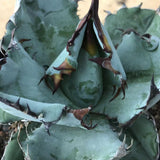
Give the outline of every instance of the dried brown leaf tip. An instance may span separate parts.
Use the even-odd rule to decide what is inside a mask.
[[[83,120],[84,116],[88,114],[91,109],[91,107],[87,107],[89,108],[78,109],[74,110],[70,110],[70,113],[74,113],[73,114],[75,117],[76,118],[79,120]]]
[[[119,74],[121,73],[117,71],[112,67],[111,62],[111,58],[110,57],[106,58],[98,57],[99,58],[94,58],[89,60],[92,61],[102,66],[102,67],[111,71],[115,74]]]
[[[81,125],[89,130],[92,129],[94,129],[97,125],[98,124],[93,125],[91,120],[89,123],[89,124],[85,122],[85,119],[89,112],[90,112],[91,108],[91,105],[90,107],[81,109],[73,110],[71,109],[67,111],[70,113],[74,113],[72,114],[76,117],[75,118],[81,121]]]
[[[71,71],[75,71],[75,67],[74,69],[73,67],[69,62],[67,58],[66,58],[64,62],[58,67],[52,67],[56,70],[61,71],[61,74],[65,74],[69,75],[73,72]]]
[[[69,41],[68,42],[67,49],[69,52],[69,47],[73,45],[75,40],[78,36],[80,32],[87,22],[87,29],[85,29],[89,31],[86,32],[87,38],[90,38],[94,34],[95,36],[95,33],[91,31],[93,31],[93,21],[94,23],[98,33],[99,38],[101,41],[103,46],[103,50],[109,53],[112,53],[111,48],[108,42],[107,38],[106,38],[102,28],[100,20],[98,15],[99,1],[100,0],[92,0],[92,2],[90,8],[88,12],[85,16],[80,22],[76,30]],[[89,40],[93,41],[93,39],[91,39]],[[91,21],[92,23],[90,23]],[[88,33],[90,34],[87,34]]]
[[[67,59],[58,67],[52,67],[56,70],[61,72],[56,74],[50,75],[50,76],[46,74],[47,75],[45,75],[40,79],[39,84],[44,80],[45,80],[45,82],[49,89],[50,88],[52,90],[52,94],[54,94],[58,89],[60,85],[60,83],[63,79],[62,76],[63,74],[68,75],[69,75],[76,69],[74,68],[68,63]],[[54,84],[54,89],[49,83],[49,78],[53,80]]]

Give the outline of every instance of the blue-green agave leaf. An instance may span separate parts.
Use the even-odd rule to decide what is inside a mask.
[[[130,30],[128,29],[133,29],[137,31],[138,33],[143,34],[147,31],[148,27],[152,24],[152,20],[153,20],[156,13],[154,10],[141,9],[138,5],[138,7],[130,8],[123,8],[119,10],[116,14],[111,14],[106,17],[104,26],[107,30],[109,33],[114,45],[118,45],[120,43],[122,36],[123,31]]]
[[[112,131],[106,120],[102,118],[100,120],[97,116],[97,118],[95,118],[95,122],[100,124],[94,129],[92,130],[85,130],[80,128],[72,127],[67,127],[63,126],[55,125],[50,128],[50,136],[46,133],[43,126],[37,129],[31,134],[27,137],[26,141],[22,141],[22,145],[25,151],[26,154],[27,152],[27,145],[28,147],[28,155],[29,155],[31,159],[40,159],[40,160],[45,158],[48,159],[64,159],[66,160],[73,159],[77,160],[82,159],[90,160],[88,159],[101,160],[110,160],[114,158],[115,157],[118,150],[122,144],[122,142],[117,138],[117,134]],[[37,146],[41,146],[44,151],[47,151],[45,152],[39,152],[39,150]],[[45,144],[44,141],[48,141]],[[41,137],[43,137],[43,141],[42,139]],[[31,151],[34,150],[34,152]]]
[[[0,123],[4,123],[3,124],[7,123],[8,125],[8,123],[18,121],[22,119],[16,116],[13,116],[13,115],[6,112],[2,109],[0,109]]]
[[[102,94],[103,90],[103,84],[101,67],[95,63],[87,60],[91,58],[92,58],[85,49],[81,49],[80,54],[79,52],[78,63],[79,65],[76,71],[72,73],[71,77],[65,77],[65,81],[62,81],[62,82],[61,86],[63,91],[72,101],[75,104],[80,107],[87,107],[92,105],[93,107],[98,102]],[[72,91],[71,89],[72,87]]]
[[[158,47],[154,51],[147,50],[145,43],[149,43],[145,40],[143,40],[133,32],[129,34],[124,35],[122,41],[117,50],[117,51],[127,75],[127,83],[128,87],[126,90],[126,97],[122,100],[120,95],[116,99],[109,103],[108,103],[114,86],[116,82],[114,82],[112,76],[110,72],[107,72],[108,76],[105,77],[106,81],[106,87],[103,96],[99,103],[95,108],[95,112],[106,113],[109,117],[118,119],[119,123],[124,124],[126,123],[135,116],[142,113],[145,108],[149,108],[151,107],[160,100],[160,93],[158,89],[160,87],[160,83],[159,68],[160,70],[159,61],[160,57],[159,46],[159,39],[157,39]],[[152,37],[151,40],[152,42]]]
[[[143,159],[150,160],[156,159],[158,155],[159,150],[158,145],[158,136],[153,122],[145,117],[147,116],[142,116],[138,119],[125,131],[121,137],[122,142],[118,139],[118,134],[111,129],[109,123],[105,118],[100,116],[96,116],[96,118],[92,116],[92,120],[99,125],[93,129],[88,131],[83,128],[81,128],[74,126],[69,127],[61,125],[53,125],[50,129],[50,134],[49,136],[45,130],[44,124],[39,128],[26,132],[26,129],[22,130],[18,138],[22,148],[21,149],[19,148],[15,138],[11,140],[6,148],[5,155],[10,152],[15,150],[15,145],[20,152],[22,149],[25,157],[30,157],[30,159],[44,159],[45,156],[48,159],[74,159],[78,159],[113,160],[118,160],[122,159],[127,160],[139,160]],[[37,146],[41,146],[41,150],[43,147],[43,152],[39,152],[39,147]],[[10,158],[5,159],[10,160]]]
[[[126,76],[125,72],[122,65],[117,53],[113,45],[109,35],[103,28],[99,19],[98,14],[98,8],[94,8],[95,6],[98,7],[98,1],[92,1],[91,7],[86,15],[79,23],[75,31],[72,36],[68,41],[66,47],[60,54],[53,62],[47,70],[43,79],[47,82],[48,87],[49,85],[47,78],[49,77],[54,81],[54,85],[53,94],[57,91],[62,82],[61,88],[65,94],[69,99],[73,101],[73,103],[79,107],[83,107],[84,108],[90,106],[95,106],[98,102],[101,96],[103,89],[101,70],[100,66],[103,68],[110,70],[119,78],[119,83],[118,87],[123,90],[123,94],[125,94]]]
[[[120,96],[116,99],[107,105],[103,105],[110,99],[112,88],[117,82],[112,78],[114,78],[110,72],[107,73],[105,77],[106,83],[106,87],[103,95],[101,100],[99,104],[94,110],[99,111],[99,105],[101,109],[100,113],[107,113],[111,117],[117,118],[119,122],[123,124],[126,123],[136,115],[143,113],[143,109],[147,109],[151,107],[160,100],[160,93],[159,91],[160,85],[159,68],[160,70],[159,62],[160,58],[159,49],[159,34],[157,29],[158,25],[159,15],[155,11],[145,10],[136,7],[131,9],[126,8],[122,9],[115,15],[111,15],[106,18],[105,27],[108,31],[111,36],[111,39],[114,41],[120,33],[114,32],[109,29],[112,25],[112,29],[116,29],[115,23],[120,24],[120,27],[125,32],[121,33],[120,39],[118,43],[117,51],[124,69],[126,73],[127,77],[127,82],[128,88],[124,91],[126,92],[126,96],[124,100],[120,100]],[[132,17],[132,21],[125,22],[120,19],[122,15],[125,17]],[[147,19],[147,25],[144,25],[144,21],[140,19]],[[133,23],[135,19],[138,23]],[[136,24],[140,27],[135,27]],[[153,29],[155,31],[153,34]],[[134,102],[136,98],[136,103]]]
[[[69,49],[70,50],[69,52],[66,46],[64,49],[59,55],[53,62],[47,70],[46,73],[46,75],[53,76],[51,75],[58,74],[56,75],[60,74],[61,71],[56,69],[53,69],[58,67],[66,60],[70,61],[68,62],[71,66],[72,67],[75,69],[76,69],[78,64],[77,65],[77,60],[81,46],[83,42],[84,34],[86,27],[86,25],[85,25],[79,34],[79,35],[75,40],[74,44],[71,48],[70,46]],[[70,52],[72,52],[72,55],[70,55]]]
[[[22,45],[26,50],[31,57],[34,57],[35,60],[42,65],[50,65],[53,60],[57,57],[60,52],[64,47],[67,43],[69,37],[71,37],[72,33],[73,33],[78,22],[78,16],[76,15],[77,3],[73,0],[53,0],[55,1],[49,0],[45,1],[41,0],[32,1],[28,0],[21,0],[20,2],[20,6],[18,10],[15,14],[13,18],[16,29],[15,38],[19,41],[23,39],[30,39],[30,41],[25,41]]]
[[[151,117],[150,119],[145,116],[140,116],[135,123],[130,126],[126,133],[127,137],[129,136],[134,137],[133,141],[133,145],[131,147],[128,152],[130,152],[121,160],[143,160],[141,159],[150,160],[157,160],[159,156],[159,136],[158,136],[155,124]],[[129,139],[128,139],[128,144],[133,140]]]
[[[27,98],[32,100],[51,103],[51,102],[55,103],[59,103],[63,102],[67,105],[72,104],[63,94],[60,90],[53,96],[50,90],[45,84],[43,81],[40,85],[39,82],[42,77],[43,77],[44,73],[44,68],[42,67],[30,57],[27,53],[18,42],[15,41],[16,45],[16,47],[11,50],[9,54],[7,59],[7,63],[2,67],[2,72],[0,72],[1,82],[0,87],[2,92],[9,94],[15,95],[21,97]],[[13,77],[14,68],[15,70],[15,74]],[[66,103],[68,100],[68,104]]]
[[[121,79],[126,80],[126,74],[124,70],[118,55],[116,50],[110,37],[110,34],[109,36],[107,29],[106,31],[102,25],[101,26],[103,30],[104,34],[105,35],[109,45],[110,46],[113,53],[112,52],[111,65],[113,68],[113,69],[121,73],[120,78]],[[95,33],[100,44],[102,48],[103,49],[104,49],[102,43],[99,38],[98,36],[98,32],[95,26],[96,25],[92,25],[94,26]]]
[[[40,160],[45,158],[48,159],[56,159],[61,160],[66,159],[73,159],[78,160],[80,159],[111,160],[116,157],[119,150],[123,144],[119,139],[117,133],[113,131],[109,124],[108,120],[103,116],[92,116],[93,123],[97,123],[98,125],[97,127],[91,130],[87,130],[83,128],[79,128],[78,126],[54,125],[49,128],[50,135],[46,132],[44,124],[38,128],[34,125],[32,126],[36,128],[30,129],[28,125],[25,129],[25,127],[20,130],[18,130],[18,134],[14,135],[9,142],[6,148],[3,156],[5,160],[10,160],[11,158],[10,154],[17,150],[17,154],[11,159],[15,160],[22,156],[22,152],[25,157],[24,159],[28,157],[31,159],[38,159]],[[70,117],[70,124],[75,119],[74,117]],[[43,152],[39,152],[39,147],[40,145],[42,150],[43,148]],[[122,157],[126,155],[126,151],[120,156]],[[66,121],[63,122],[66,123]]]
[[[65,105],[64,104],[52,103],[44,103],[27,99],[19,97],[6,94],[2,93],[0,93],[1,100],[0,101],[1,104],[0,107],[4,111],[14,116],[16,116],[20,118],[25,120],[39,122],[45,121],[49,122],[51,121],[55,121],[59,118],[62,113],[62,112],[65,107]],[[29,109],[31,113],[31,115],[28,114],[30,113],[26,113],[26,110]],[[19,120],[18,118],[16,119]]]
[[[152,35],[157,36],[160,38],[160,34],[159,29],[160,31],[160,24],[159,26],[160,22],[160,15],[158,10],[156,14],[157,15],[155,15],[153,20],[152,21],[151,25],[149,27],[146,31],[146,33],[148,33]]]

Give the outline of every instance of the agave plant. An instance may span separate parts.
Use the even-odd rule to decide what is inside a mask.
[[[98,0],[92,0],[91,6],[88,12],[84,18],[80,20],[76,14],[77,10],[77,1],[73,0],[21,0],[17,11],[7,25],[7,32],[1,41],[0,52],[0,122],[3,124],[10,124],[12,129],[9,142],[5,149],[2,160],[16,160],[20,159],[35,160],[51,159],[60,160],[138,160],[157,160],[159,156],[159,142],[158,135],[154,121],[148,111],[152,107],[160,100],[160,62],[160,49],[159,45],[160,41],[160,18],[157,11],[143,9],[139,6],[130,9],[126,7],[119,10],[115,15],[111,14],[106,17],[104,26],[102,25],[98,15]]]

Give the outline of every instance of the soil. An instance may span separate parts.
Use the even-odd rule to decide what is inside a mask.
[[[0,125],[0,159],[3,155],[4,149],[7,144],[7,143],[9,139],[10,130],[10,126],[8,125]]]

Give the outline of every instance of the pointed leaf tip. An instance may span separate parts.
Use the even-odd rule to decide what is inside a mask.
[[[150,87],[150,95],[147,103],[158,94],[160,94],[160,92],[156,85],[155,84],[154,78],[154,74],[153,74]]]

